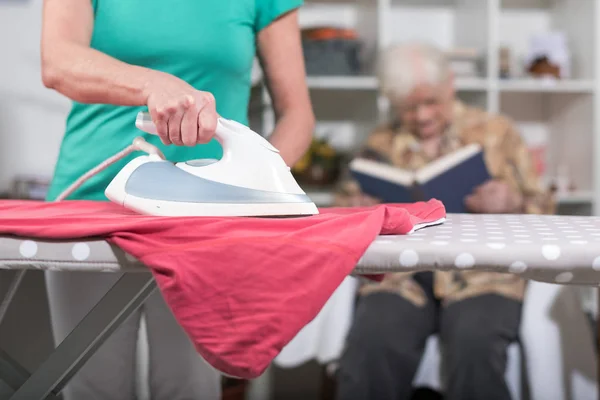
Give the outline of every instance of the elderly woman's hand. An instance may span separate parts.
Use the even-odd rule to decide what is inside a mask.
[[[149,84],[146,90],[147,94],[147,106],[158,133],[163,143],[168,144],[191,146],[201,143],[206,143],[214,136],[217,124],[218,115],[216,109],[214,96],[210,93],[197,90],[183,81],[171,75],[160,73]]]
[[[475,213],[511,213],[520,212],[523,205],[523,197],[512,189],[506,182],[498,180],[491,180],[476,188],[471,195],[467,196],[465,200],[465,204],[468,210]]]
[[[367,207],[379,204],[380,200],[372,197],[363,193],[357,193],[349,198],[349,203],[351,207]]]

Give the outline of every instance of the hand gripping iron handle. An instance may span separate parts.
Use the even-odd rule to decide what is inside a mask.
[[[230,129],[228,129],[229,121],[227,121],[222,118],[218,118],[217,125],[215,133],[216,139],[223,145],[224,145],[234,139],[235,132]],[[156,127],[152,120],[151,115],[147,112],[139,112],[137,116],[135,124],[137,128],[149,134],[158,135]]]
[[[242,139],[250,140],[254,143],[258,144],[276,153],[280,152],[274,147],[264,138],[244,125],[232,120],[219,117],[217,123],[215,134],[216,139],[222,144],[224,152],[228,152],[237,143],[239,147],[245,146],[239,141]],[[139,112],[135,123],[137,128],[149,134],[158,135],[156,127],[152,120],[151,115],[147,112]]]

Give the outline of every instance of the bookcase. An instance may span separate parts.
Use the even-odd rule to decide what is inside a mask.
[[[600,0],[308,0],[300,11],[301,27],[330,26],[355,29],[363,46],[361,56],[366,66],[363,74],[348,76],[308,76],[307,81],[317,119],[317,133],[321,130],[332,131],[331,141],[340,148],[353,149],[360,145],[373,127],[386,119],[390,112],[388,103],[379,93],[376,79],[373,73],[373,63],[378,52],[393,43],[414,39],[433,43],[446,50],[461,48],[475,49],[481,56],[483,68],[477,76],[456,79],[458,98],[494,113],[500,112],[514,120],[526,141],[532,145],[542,145],[546,169],[544,180],[548,183],[558,177],[570,179],[572,188],[556,194],[560,207],[568,213],[600,214],[600,163],[595,155],[600,155],[598,84],[596,76],[600,31]],[[532,35],[560,30],[566,36],[570,59],[570,75],[558,80],[528,78],[523,74],[525,58]],[[261,90],[262,128],[266,134],[272,130],[274,119],[267,90]],[[500,77],[500,51],[504,46],[510,50],[511,75],[507,77]],[[321,205],[327,205],[331,198],[327,189],[308,193]]]

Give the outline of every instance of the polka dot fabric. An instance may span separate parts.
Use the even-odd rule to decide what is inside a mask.
[[[23,269],[21,268],[61,271],[132,272],[148,272],[148,269],[133,257],[120,249],[102,240],[92,240],[83,242],[57,241],[47,241],[36,239],[29,239],[25,240],[0,236],[0,269]]]
[[[463,270],[474,269],[517,274],[526,278],[550,283],[596,285],[600,284],[600,218],[579,216],[517,215],[490,215],[448,214],[446,223],[418,231],[408,236],[381,237],[375,240],[357,266],[356,273],[366,273],[425,270]]]
[[[519,274],[525,278],[558,284],[600,285],[600,217],[516,215],[483,215],[449,214],[445,223],[419,230],[409,235],[395,236],[380,236],[375,240],[361,259],[356,269],[356,274],[375,274],[383,272],[429,270],[461,270],[476,269]],[[58,242],[0,237],[0,268],[8,269],[29,268],[52,270],[83,270],[112,272],[125,271],[148,271],[135,258],[102,240],[70,242]]]

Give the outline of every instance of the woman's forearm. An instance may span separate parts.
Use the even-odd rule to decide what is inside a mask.
[[[301,110],[291,110],[284,113],[278,120],[274,130],[270,138],[270,142],[279,150],[282,157],[288,166],[292,167],[304,154],[308,149],[312,140],[315,121],[313,113],[308,111],[303,113]]]
[[[146,68],[128,64],[118,60],[92,48],[72,43],[59,44],[42,51],[42,77],[45,86],[55,90],[75,101],[85,103],[97,103],[134,106],[145,105],[147,100],[147,88],[152,80],[166,74]]]

